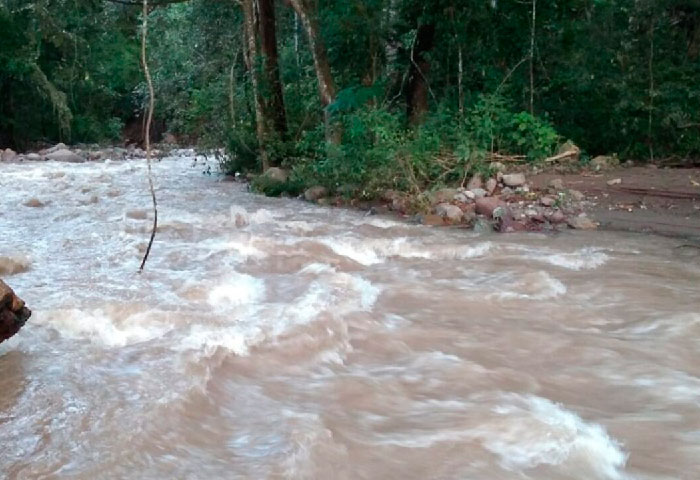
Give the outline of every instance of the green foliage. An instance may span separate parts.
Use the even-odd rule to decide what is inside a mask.
[[[267,196],[273,196],[275,197],[284,195],[293,196],[297,196],[303,192],[305,187],[304,181],[297,177],[293,176],[285,182],[280,182],[264,175],[260,175],[251,182],[251,189],[257,193],[261,193]]]

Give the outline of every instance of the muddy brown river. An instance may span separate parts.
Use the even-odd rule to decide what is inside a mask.
[[[18,335],[0,346],[0,479],[450,479],[497,480],[700,479],[700,255],[681,240],[606,232],[497,235],[416,226],[359,212],[319,207],[294,200],[265,198],[247,193],[244,186],[203,174],[206,167],[190,158],[168,158],[154,165],[161,225],[145,273],[136,274],[149,235],[151,217],[144,162],[3,164],[0,168],[0,261],[24,271],[3,277],[31,307],[35,315]]]

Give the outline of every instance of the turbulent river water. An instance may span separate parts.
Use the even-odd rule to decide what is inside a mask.
[[[150,231],[150,201],[143,162],[11,164],[0,168],[0,262],[27,270],[4,278],[35,312],[19,335],[0,346],[0,478],[15,479],[643,479],[700,479],[700,260],[694,249],[676,248],[683,242],[654,236],[593,233],[494,235],[416,226],[359,212],[250,195],[244,186],[202,174],[205,167],[189,158],[166,158],[154,166],[161,224],[145,273],[136,274]]]

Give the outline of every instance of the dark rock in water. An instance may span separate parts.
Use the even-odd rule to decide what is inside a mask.
[[[26,322],[31,315],[31,311],[27,308],[22,300],[16,296],[13,290],[0,279],[0,343],[8,339],[17,333]]]

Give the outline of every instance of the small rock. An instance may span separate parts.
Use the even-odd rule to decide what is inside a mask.
[[[506,208],[506,203],[498,197],[484,197],[476,200],[475,204],[476,208],[475,210],[477,214],[483,215],[489,218],[493,216],[495,210],[500,207]]]
[[[568,222],[567,222],[570,227],[574,229],[588,230],[597,229],[597,224],[584,215],[580,215],[575,217],[569,218]]]
[[[550,215],[547,218],[551,223],[556,224],[563,223],[567,220],[563,212],[559,210],[558,210],[556,211],[555,211]]]
[[[544,206],[547,207],[552,207],[556,203],[556,199],[550,196],[544,196],[540,199],[540,203]]]
[[[513,187],[519,187],[524,185],[526,181],[525,175],[522,173],[514,173],[512,174],[507,174],[503,175],[503,182],[506,186]]]
[[[288,175],[287,171],[277,167],[271,167],[266,170],[263,175],[268,178],[272,180],[276,181],[280,183],[285,183],[288,179]]]
[[[54,146],[42,151],[45,155],[47,154],[56,152],[60,150],[66,150],[69,148],[62,142],[55,145]]]
[[[45,159],[40,154],[36,153],[28,153],[23,156],[26,161],[42,161]]]
[[[506,168],[504,164],[500,162],[494,161],[495,162],[491,162],[489,166],[492,171],[495,172],[503,172],[507,169]]]
[[[460,203],[468,203],[472,200],[466,193],[459,193],[454,196],[453,200]]]
[[[434,213],[445,219],[451,223],[458,223],[462,221],[464,214],[462,210],[458,206],[447,203],[441,203],[436,206]]]
[[[487,196],[487,191],[481,188],[475,188],[469,190],[474,196],[475,199],[482,198],[486,196]]]
[[[610,156],[599,155],[595,157],[591,160],[590,164],[593,169],[597,171],[606,169],[618,163],[614,157]]]
[[[515,192],[509,187],[504,187],[501,192],[502,196],[506,197],[511,195]]]
[[[581,201],[585,199],[585,195],[581,192],[577,190],[569,190],[569,194],[573,200],[577,201]]]
[[[144,209],[134,209],[130,210],[125,211],[125,217],[127,218],[140,220],[144,220],[148,218],[148,211]]]
[[[562,179],[558,178],[557,178],[550,180],[548,183],[548,187],[556,191],[560,191],[565,189],[564,183]]]
[[[86,162],[84,158],[67,149],[60,149],[47,153],[46,158],[50,160],[59,162],[76,163],[81,163]]]
[[[617,185],[622,183],[622,179],[620,178],[615,178],[617,179],[612,179],[606,182],[608,184],[606,185],[612,186]]]
[[[475,193],[469,190],[468,190],[464,192],[464,194],[469,200],[473,200],[477,198],[476,197]]]
[[[417,222],[423,225],[434,226],[440,226],[445,225],[445,220],[442,216],[435,214],[424,214],[417,217]]]
[[[485,188],[489,195],[493,195],[494,192],[498,184],[497,180],[494,178],[489,178],[486,183]]]
[[[459,193],[457,189],[451,188],[444,188],[429,194],[430,204],[435,205],[442,203],[447,203],[451,201],[457,193]]]
[[[477,174],[476,174],[472,176],[467,185],[467,189],[470,190],[481,189],[483,186],[483,181],[481,176]]]
[[[24,205],[25,206],[33,208],[37,208],[44,207],[45,203],[36,198],[31,198],[31,199],[25,202]]]
[[[304,196],[306,200],[311,202],[316,201],[327,196],[328,193],[326,187],[320,186],[314,186],[309,188],[304,192]]]
[[[7,147],[4,151],[0,152],[0,161],[6,162],[10,162],[16,160],[17,158],[17,153],[11,149]]]

